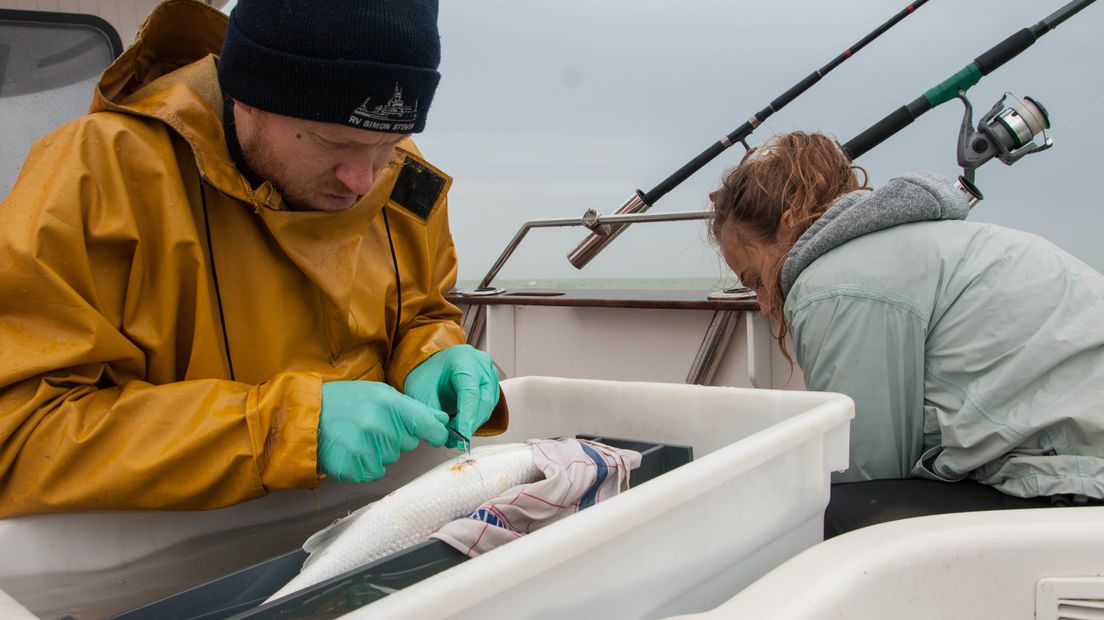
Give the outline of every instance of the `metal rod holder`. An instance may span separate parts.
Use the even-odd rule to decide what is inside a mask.
[[[568,254],[568,261],[578,269],[582,268],[627,228],[627,224],[612,225],[608,224],[602,225],[593,220],[594,212],[590,210],[583,218],[590,216],[591,221],[585,225],[593,231],[590,235]],[[647,211],[651,206],[644,201],[641,194],[638,192],[615,211],[615,215],[630,214],[638,214]]]

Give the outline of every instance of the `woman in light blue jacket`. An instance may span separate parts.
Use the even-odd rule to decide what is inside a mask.
[[[780,326],[778,342],[789,359],[783,339],[791,332],[795,356],[809,389],[846,393],[856,401],[856,417],[852,424],[850,468],[834,478],[832,498],[826,517],[827,536],[883,520],[943,512],[1099,502],[1104,496],[1104,276],[1040,237],[994,225],[968,222],[966,196],[945,179],[927,173],[898,177],[875,191],[863,186],[839,144],[827,136],[797,132],[777,137],[749,153],[714,193],[712,232],[729,266],[758,293],[762,312],[775,318]]]

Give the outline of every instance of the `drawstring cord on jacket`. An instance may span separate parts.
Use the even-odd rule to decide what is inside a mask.
[[[219,317],[227,360],[229,374],[232,381],[236,380],[231,351],[222,303],[212,239],[206,195],[207,185],[200,176],[200,192],[203,211],[205,232],[206,236],[208,253],[214,289],[219,313]]]
[[[385,228],[387,233],[390,251],[392,259],[395,278],[397,305],[395,322],[392,335],[390,339],[387,365],[390,366],[390,360],[393,355],[396,340],[397,340],[399,328],[401,324],[402,302],[401,283],[400,273],[395,249],[387,213],[387,207],[385,206],[382,211]]]

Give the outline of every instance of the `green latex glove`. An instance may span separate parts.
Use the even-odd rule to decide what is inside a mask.
[[[412,370],[407,377],[404,387],[405,394],[432,408],[445,411],[452,418],[447,424],[469,440],[473,433],[488,420],[499,399],[499,386],[498,375],[491,358],[488,354],[465,344],[453,346],[435,353]],[[447,446],[457,447],[457,439],[450,436]]]
[[[368,381],[337,381],[323,384],[321,410],[319,421],[317,459],[320,470],[341,482],[363,482],[380,478],[384,473],[384,467],[397,461],[401,453],[413,450],[422,439],[430,445],[439,447],[445,444],[449,434],[444,424],[449,420],[447,415],[402,394],[388,384]]]

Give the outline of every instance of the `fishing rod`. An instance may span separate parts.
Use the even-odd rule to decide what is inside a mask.
[[[827,74],[927,2],[927,0],[915,0],[891,18],[826,64],[790,88],[738,128],[723,137],[647,193],[637,189],[634,195],[615,211],[614,215],[641,213],[647,210],[661,198],[728,148],[738,143],[749,149],[746,138],[765,120],[811,87]],[[581,269],[625,229],[630,223],[601,224],[599,216],[591,210],[583,217],[595,223],[587,226],[593,232],[568,255],[568,259],[576,268]],[[490,286],[488,281],[481,286]]]
[[[1008,166],[1025,156],[1051,148],[1052,142],[1044,133],[1050,127],[1049,116],[1041,103],[1029,97],[1020,100],[1007,93],[984,115],[975,131],[972,119],[972,105],[964,93],[981,79],[1033,45],[1039,38],[1088,6],[1096,0],[1073,0],[1031,27],[1021,29],[979,56],[971,63],[908,104],[897,109],[843,145],[843,149],[853,161],[909,125],[924,113],[952,99],[959,99],[964,103],[965,113],[959,136],[957,153],[959,164],[965,172],[958,180],[958,185],[968,196],[971,207],[983,198],[974,182],[975,168],[996,157]],[[1041,132],[1044,138],[1042,144],[1033,141]],[[1011,96],[1014,102],[1006,106],[1005,101]]]

